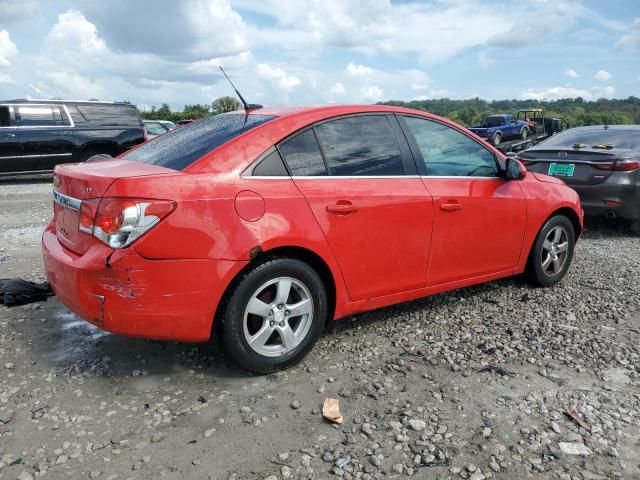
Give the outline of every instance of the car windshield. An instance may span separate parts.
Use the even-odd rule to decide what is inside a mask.
[[[243,114],[222,114],[203,119],[175,129],[123,155],[123,159],[131,161],[143,162],[177,170],[182,170],[190,165],[203,156],[217,147],[247,131],[252,129],[276,117],[273,116],[252,114],[247,116]]]
[[[160,135],[166,132],[167,131],[161,124],[152,122],[144,122],[144,125],[148,133],[154,135]]]
[[[553,136],[541,144],[544,148],[553,147],[571,147],[574,145],[584,145],[584,148],[616,148],[636,150],[640,148],[640,139],[639,130],[607,129],[602,128],[592,129],[582,129],[578,128],[567,130],[557,135]]]
[[[485,127],[493,127],[500,126],[504,124],[504,118],[502,117],[496,116],[498,117],[487,117],[485,121]]]

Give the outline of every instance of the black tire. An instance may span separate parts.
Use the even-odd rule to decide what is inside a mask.
[[[100,149],[101,148],[88,148],[81,152],[80,161],[85,162],[89,160],[93,157],[99,155],[104,156],[102,155],[111,156],[112,151],[105,151],[108,149],[104,148]]]
[[[315,270],[304,262],[292,258],[272,257],[260,262],[244,273],[235,283],[222,316],[222,346],[226,354],[230,357],[242,368],[257,374],[266,374],[287,368],[299,362],[311,349],[321,334],[326,324],[328,308],[327,295],[323,282]],[[309,322],[310,326],[298,344],[290,350],[276,356],[261,355],[250,345],[245,333],[245,311],[249,302],[265,284],[282,278],[292,279],[306,288],[306,293],[310,295],[313,307]],[[246,321],[262,322],[263,327],[266,327],[267,319],[277,317],[253,317],[249,320],[250,313]],[[301,316],[297,321],[294,317],[284,320],[289,327],[289,322],[303,321]],[[274,338],[279,339],[284,346],[284,339],[277,331]],[[276,283],[273,288],[279,288]],[[272,302],[276,303],[275,297]]]
[[[538,234],[531,250],[528,261],[527,271],[530,281],[536,285],[544,287],[549,287],[554,285],[561,281],[565,275],[572,261],[575,245],[575,232],[572,222],[565,215],[555,215],[546,222]],[[553,238],[558,231],[565,232],[562,233],[560,242],[556,242],[557,245],[562,245],[566,239],[566,252],[560,252],[556,249],[549,251],[544,241],[548,239],[553,246]],[[565,253],[564,257],[561,253]]]
[[[527,127],[523,127],[523,128],[521,132],[521,136],[522,140],[526,140],[529,136],[529,131]]]
[[[498,132],[498,133],[495,134],[492,141],[493,145],[496,146],[500,145],[500,144],[502,140],[502,134]]]

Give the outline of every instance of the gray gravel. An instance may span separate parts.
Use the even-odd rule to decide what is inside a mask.
[[[206,479],[362,478],[506,479],[547,478],[567,480],[640,478],[640,281],[640,240],[620,224],[590,222],[579,246],[567,279],[553,289],[534,289],[517,279],[499,281],[345,319],[324,336],[302,365],[267,377],[251,377],[229,365],[214,345],[193,345],[128,339],[104,333],[79,320],[55,300],[13,309],[0,307],[0,478],[154,479],[159,477]],[[43,278],[38,236],[50,214],[50,183],[0,183],[0,277]],[[345,420],[341,427],[324,422],[320,412],[325,396],[338,397]]]

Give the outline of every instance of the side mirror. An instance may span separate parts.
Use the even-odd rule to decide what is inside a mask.
[[[511,155],[507,154],[507,157],[505,163],[504,178],[514,180],[519,180],[523,178],[526,174],[526,170],[524,166],[515,158],[515,154]]]

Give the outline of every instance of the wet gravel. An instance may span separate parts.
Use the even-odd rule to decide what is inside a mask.
[[[192,345],[121,338],[101,331],[78,319],[55,300],[9,309],[0,306],[0,479],[32,478],[127,479],[183,478],[208,479],[360,478],[499,479],[546,478],[569,480],[640,478],[640,238],[618,223],[589,222],[566,280],[552,289],[533,289],[517,278],[495,282],[344,319],[326,334],[303,363],[290,370],[265,377],[251,377],[228,364],[215,345]],[[38,236],[50,214],[50,182],[0,182],[0,277],[43,278]],[[326,396],[339,399],[344,423],[338,426],[322,420],[321,407]]]

